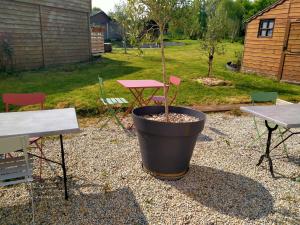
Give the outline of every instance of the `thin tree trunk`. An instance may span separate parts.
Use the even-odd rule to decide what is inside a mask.
[[[127,54],[127,43],[125,42],[127,42],[125,37],[123,41],[124,53]]]
[[[169,122],[169,115],[168,98],[168,89],[167,84],[166,67],[165,57],[164,40],[164,33],[163,35],[164,30],[164,26],[161,25],[160,28],[160,43],[161,47],[162,63],[162,69],[163,77],[164,89],[165,107],[165,111],[166,121]]]
[[[209,54],[209,66],[208,73],[208,77],[211,77],[212,76],[213,68],[213,64],[214,54],[215,48],[213,47],[212,46]]]
[[[124,49],[124,53],[127,54],[127,40],[126,35],[126,31],[124,28],[123,35],[123,43],[124,41],[123,45]]]

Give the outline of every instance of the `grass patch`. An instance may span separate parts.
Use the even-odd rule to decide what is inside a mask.
[[[116,97],[120,96],[132,99],[130,93],[116,82],[117,79],[151,79],[162,80],[161,70],[160,49],[145,49],[145,55],[140,57],[135,50],[129,50],[129,54],[124,55],[122,49],[114,49],[113,53],[104,55],[101,61],[88,64],[79,64],[47,69],[19,73],[18,76],[0,76],[0,94],[8,92],[45,92],[47,96],[46,108],[76,107],[77,111],[83,114],[94,114],[98,109],[98,82],[97,78],[100,74],[106,81],[105,85],[108,97]],[[177,101],[177,105],[221,104],[243,103],[249,101],[249,94],[253,91],[277,91],[282,99],[290,101],[300,101],[300,86],[290,84],[280,83],[274,80],[251,74],[235,73],[225,69],[225,65],[227,61],[231,61],[235,59],[235,51],[242,50],[242,45],[235,43],[224,43],[226,51],[224,55],[215,56],[214,75],[221,79],[230,81],[233,85],[226,87],[207,87],[195,82],[196,78],[203,77],[207,74],[207,58],[205,53],[201,49],[200,43],[196,41],[184,41],[186,46],[170,47],[166,49],[167,63],[167,72],[181,77],[183,81]],[[4,110],[2,102],[0,102],[0,111]]]

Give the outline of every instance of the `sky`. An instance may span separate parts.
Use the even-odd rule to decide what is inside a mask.
[[[119,0],[92,0],[92,6],[94,7],[98,7],[102,9],[105,13],[109,13],[108,12],[113,10],[115,4],[121,1]]]

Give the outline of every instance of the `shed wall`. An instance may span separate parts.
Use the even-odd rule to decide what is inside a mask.
[[[32,4],[34,4],[44,6],[60,8],[66,9],[83,12],[90,12],[91,10],[91,1],[89,0],[17,0],[15,1],[22,2]],[[14,0],[12,0],[13,3]]]
[[[78,62],[88,60],[90,52],[90,48],[88,20],[89,18],[86,13],[69,11],[68,10],[45,7],[41,7],[41,17],[43,32],[44,47],[45,63],[47,65],[69,63]]]
[[[62,1],[54,0],[43,0],[39,1],[29,0],[10,1],[6,0],[0,0],[0,35],[8,38],[14,51],[13,61],[15,69],[32,69],[45,66],[90,60],[90,37],[89,22],[90,0],[81,1],[77,0]],[[76,3],[78,7],[74,11]],[[60,7],[65,7],[68,9],[58,8]],[[34,3],[41,3],[39,5]],[[77,10],[83,10],[82,12]]]
[[[295,19],[300,19],[300,0],[291,0],[292,8],[291,6],[290,13],[290,18]]]

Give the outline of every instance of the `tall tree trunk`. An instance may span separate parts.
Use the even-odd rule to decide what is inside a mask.
[[[211,47],[209,55],[209,66],[208,73],[208,77],[211,77],[212,76],[213,68],[213,63],[215,48],[213,47]]]
[[[124,28],[123,33],[123,41],[124,53],[127,54],[127,42],[126,31]]]
[[[164,89],[165,107],[165,111],[166,121],[169,122],[169,115],[168,98],[168,90],[167,83],[166,66],[165,57],[164,40],[164,25],[160,25],[160,43],[161,47],[162,65],[162,71],[163,77]]]
[[[127,54],[127,42],[125,37],[123,41],[124,54]]]

